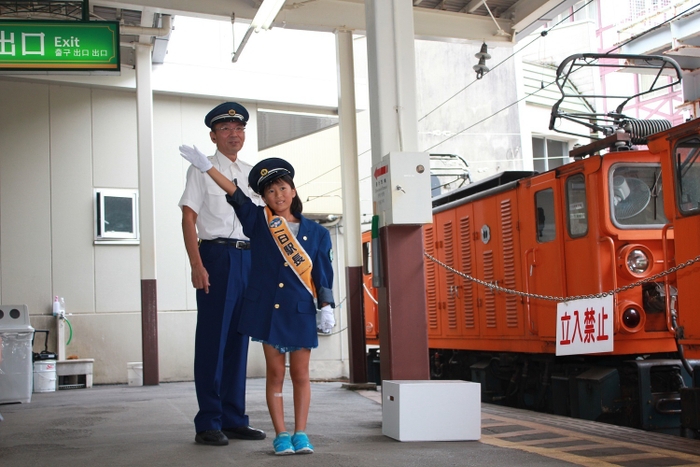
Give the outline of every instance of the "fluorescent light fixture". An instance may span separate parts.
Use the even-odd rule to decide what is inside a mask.
[[[286,0],[264,0],[257,12],[250,26],[255,32],[259,32],[262,29],[269,30],[272,23],[280,11]]]
[[[261,29],[268,30],[271,28],[272,23],[285,3],[286,0],[263,0],[244,37],[237,49],[234,53],[232,59],[234,63],[238,60],[253,31],[258,33]]]

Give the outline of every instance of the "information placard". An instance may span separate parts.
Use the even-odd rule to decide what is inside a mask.
[[[93,71],[97,70],[120,71],[119,40],[119,23],[103,21],[80,22],[74,21],[21,21],[0,21],[0,72],[4,70],[21,71],[38,71],[42,70],[57,71]]]

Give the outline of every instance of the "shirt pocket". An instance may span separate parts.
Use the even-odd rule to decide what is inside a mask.
[[[215,183],[211,178],[207,176],[208,179],[205,184],[206,196],[206,201],[211,212],[216,215],[226,216],[230,216],[234,213],[233,208],[226,200],[226,192]]]

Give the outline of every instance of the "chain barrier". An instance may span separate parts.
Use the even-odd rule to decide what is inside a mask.
[[[498,292],[503,292],[508,294],[537,299],[561,302],[566,302],[576,300],[598,298],[602,298],[609,295],[613,295],[633,288],[646,283],[653,282],[658,279],[694,264],[700,260],[700,255],[665,271],[636,282],[617,288],[611,291],[600,293],[567,297],[561,297],[537,294],[520,291],[506,288],[493,283],[481,280],[456,270],[450,266],[442,262],[425,251],[424,252],[425,257],[449,271],[466,279]]]

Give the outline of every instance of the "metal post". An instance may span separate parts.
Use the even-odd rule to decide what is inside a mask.
[[[140,242],[141,278],[143,381],[144,385],[159,385],[158,340],[156,283],[155,213],[153,130],[153,105],[151,79],[151,54],[152,48],[150,44],[136,43],[136,77],[139,178],[139,220]]]
[[[414,27],[412,3],[404,0],[365,0],[368,52],[372,154],[373,165],[378,164],[384,156],[393,151],[404,152],[417,151],[417,118],[416,111]],[[423,250],[422,229],[421,225],[390,225],[379,228],[384,283],[379,291],[380,359],[382,379],[406,380],[429,379],[425,282],[423,270]]]
[[[366,349],[363,307],[361,232],[358,156],[353,51],[353,39],[351,31],[336,31],[336,43],[338,67],[338,98],[341,164],[345,244],[347,306],[349,336],[348,340],[350,355],[350,383],[367,383],[367,374]]]
[[[89,0],[83,0],[82,13],[82,21],[87,22],[90,20],[89,4]]]

